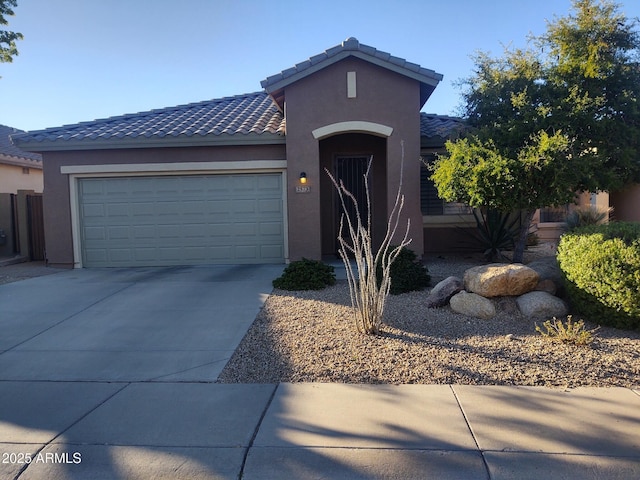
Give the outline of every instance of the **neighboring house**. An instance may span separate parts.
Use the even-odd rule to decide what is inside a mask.
[[[11,135],[25,132],[8,126],[0,125],[0,193],[5,193],[16,194],[18,190],[31,190],[39,193],[43,192],[42,155],[26,151],[19,148],[11,141],[10,135]]]

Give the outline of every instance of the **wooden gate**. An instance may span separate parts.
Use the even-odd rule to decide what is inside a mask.
[[[27,205],[28,239],[29,249],[29,256],[31,261],[43,261],[46,259],[45,248],[43,215],[43,198],[41,194],[26,195]]]

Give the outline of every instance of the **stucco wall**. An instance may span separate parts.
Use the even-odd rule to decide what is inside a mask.
[[[387,179],[386,184],[388,212],[393,204],[400,177],[401,141],[405,142],[404,190],[405,197],[404,218],[410,217],[412,226],[410,234],[413,240],[411,247],[421,256],[423,250],[422,223],[419,198],[420,186],[420,167],[419,156],[420,142],[419,119],[420,99],[418,82],[356,58],[347,58],[290,85],[285,88],[285,108],[287,124],[288,198],[290,255],[292,260],[302,257],[320,258],[322,250],[321,232],[321,175],[325,175],[321,168],[319,140],[312,135],[313,130],[339,122],[354,121],[372,122],[393,128],[393,133],[386,139]],[[312,189],[308,194],[296,195],[295,189],[300,171],[306,172],[309,180],[307,185]],[[356,98],[347,98],[347,72],[356,72]]]
[[[12,165],[0,164],[0,193],[17,193],[18,190],[32,190],[38,193],[42,193],[43,189],[43,174],[41,169],[28,167],[28,174],[23,172],[23,167]]]
[[[636,184],[628,187],[621,191],[610,194],[610,204],[614,209],[613,214],[615,219],[621,221],[635,221],[640,222],[640,185]]]
[[[60,172],[62,166],[167,163],[265,160],[285,160],[285,145],[267,145],[265,146],[241,146],[129,149],[47,152],[43,154],[44,174],[44,193],[43,197],[44,220],[47,256],[49,263],[54,266],[72,268],[74,263],[71,217],[71,203],[76,199],[70,199],[69,176]]]

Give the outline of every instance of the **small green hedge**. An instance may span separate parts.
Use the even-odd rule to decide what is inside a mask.
[[[613,222],[602,225],[595,225],[579,228],[562,236],[558,248],[558,262],[565,278],[567,292],[575,310],[585,315],[593,321],[623,329],[640,329],[640,222]]]
[[[430,282],[430,276],[427,269],[417,258],[416,254],[410,249],[403,247],[400,252],[391,265],[390,272],[391,283],[390,288],[390,294],[396,295],[413,291],[421,290],[428,286]],[[376,270],[376,274],[378,286],[380,286],[382,279],[382,266],[378,264]],[[394,249],[393,245],[390,249]]]
[[[278,289],[294,291],[299,290],[320,290],[330,285],[334,285],[336,281],[333,267],[322,262],[303,258],[302,260],[291,262],[285,269],[282,275],[272,282],[273,286]]]

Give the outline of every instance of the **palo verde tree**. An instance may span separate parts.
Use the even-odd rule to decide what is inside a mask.
[[[15,32],[0,29],[0,63],[9,63],[13,61],[13,57],[18,55],[18,51],[15,42],[23,38],[22,34]],[[7,16],[13,16],[14,14],[12,8],[14,8],[18,5],[16,0],[0,0],[0,26],[4,26],[8,25]]]
[[[619,6],[608,1],[574,0],[572,14],[548,23],[545,35],[531,38],[527,49],[506,49],[501,59],[482,53],[476,54],[474,75],[463,81],[463,114],[470,128],[468,136],[446,143],[447,153],[439,157],[434,164],[432,177],[440,195],[444,200],[464,202],[474,207],[490,207],[506,212],[524,210],[522,227],[516,243],[513,262],[522,262],[528,229],[536,208],[571,203],[577,191],[596,191],[616,189],[629,182],[640,180],[640,37],[636,29],[637,21],[628,19],[619,12]]]

